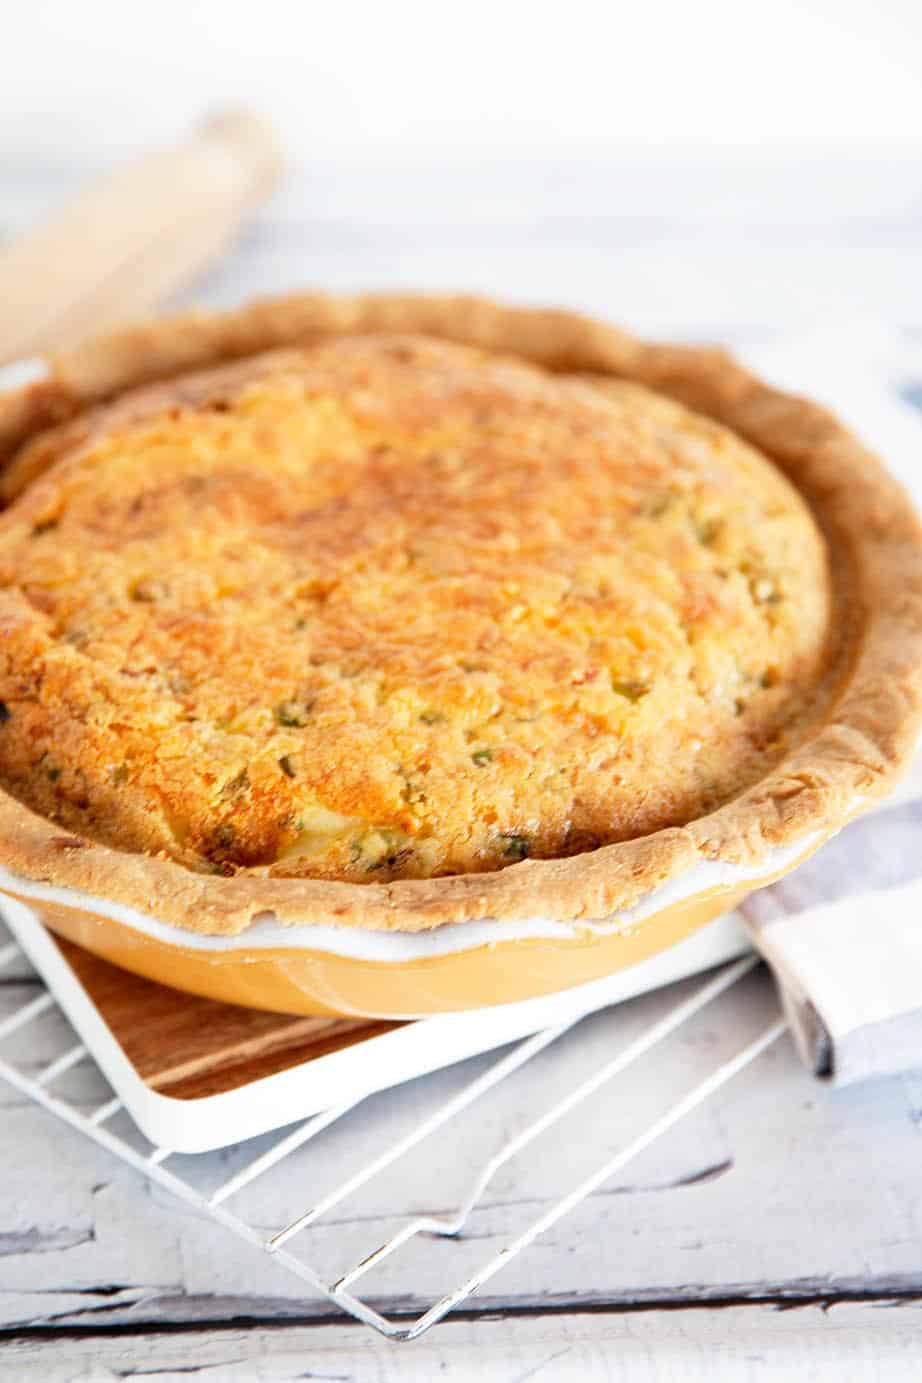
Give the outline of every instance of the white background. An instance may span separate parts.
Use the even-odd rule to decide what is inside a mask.
[[[3,5],[0,44],[0,153],[97,158],[170,136],[199,111],[229,101],[250,100],[278,116],[290,149],[308,158],[399,157],[541,156],[568,151],[735,146],[906,150],[922,141],[922,6],[918,0],[630,0],[557,0],[467,0],[459,5],[430,0],[163,0],[150,4],[118,0],[43,0]]]

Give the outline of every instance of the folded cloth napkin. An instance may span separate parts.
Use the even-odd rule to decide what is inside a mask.
[[[772,968],[800,1055],[817,1075],[841,1085],[922,1065],[922,757],[893,797],[849,827],[789,877],[751,896],[740,910],[756,946]],[[805,393],[832,407],[882,458],[922,506],[922,349],[892,335],[877,323],[853,322],[815,332],[798,341],[747,353],[753,369],[782,387]]]

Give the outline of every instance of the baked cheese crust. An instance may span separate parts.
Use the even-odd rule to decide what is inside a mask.
[[[521,859],[565,857],[697,819],[745,790],[790,748],[829,659],[830,588],[825,542],[806,504],[776,468],[727,429],[634,383],[560,377],[523,362],[425,337],[370,334],[272,353],[138,390],[32,441],[4,474],[10,504],[0,515],[0,785],[35,811],[92,840],[222,874],[254,873],[371,883],[498,870]]]

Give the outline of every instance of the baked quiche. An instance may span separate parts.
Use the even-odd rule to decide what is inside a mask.
[[[60,362],[52,381],[5,402],[0,497],[0,821],[11,866],[80,883],[103,876],[131,898],[156,894],[172,920],[205,930],[238,930],[258,914],[414,929],[470,915],[528,915],[548,904],[572,917],[601,917],[697,857],[753,857],[885,786],[917,733],[921,626],[919,530],[905,497],[839,425],[817,407],[770,392],[718,353],[645,346],[581,319],[449,300],[300,300],[129,332]]]

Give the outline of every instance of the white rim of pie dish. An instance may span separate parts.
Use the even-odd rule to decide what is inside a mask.
[[[383,932],[311,923],[284,925],[270,915],[253,922],[245,932],[233,937],[205,935],[165,923],[134,908],[68,887],[37,882],[15,875],[0,865],[0,908],[5,893],[19,900],[43,901],[111,920],[154,942],[176,948],[218,955],[267,950],[284,950],[322,953],[346,959],[387,965],[454,955],[503,943],[530,941],[564,942],[605,937],[629,931],[657,913],[712,890],[728,890],[750,883],[754,886],[784,872],[822,841],[826,833],[817,831],[770,852],[757,866],[718,861],[699,861],[684,874],[653,889],[633,906],[599,922],[564,922],[545,917],[502,921],[487,918],[446,924],[424,933]]]

